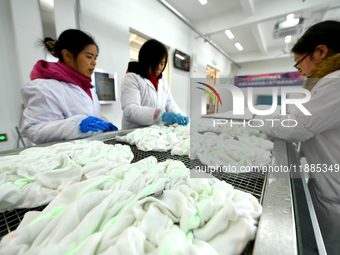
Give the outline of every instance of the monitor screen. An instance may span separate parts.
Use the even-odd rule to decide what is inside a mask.
[[[190,56],[176,49],[174,53],[174,67],[175,67],[182,70],[186,71],[190,71]]]
[[[101,103],[117,101],[117,88],[116,84],[117,80],[117,73],[105,71],[101,69],[95,69],[93,74],[92,77],[92,83],[95,88],[98,98]]]

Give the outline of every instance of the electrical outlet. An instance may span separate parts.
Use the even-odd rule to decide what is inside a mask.
[[[0,134],[0,142],[8,141],[7,140],[7,134]]]

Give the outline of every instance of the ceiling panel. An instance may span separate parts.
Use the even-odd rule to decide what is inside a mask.
[[[237,54],[241,52],[244,53],[248,51],[250,51],[259,50],[252,32],[251,28],[249,26],[245,27],[237,28],[231,30],[235,37],[233,39],[229,39],[226,35],[225,33],[221,33],[215,34],[211,36],[211,40],[217,44],[228,54]],[[243,46],[243,50],[239,51],[235,46],[236,41],[237,42],[238,42]]]
[[[284,50],[290,50],[304,31],[314,24],[323,20],[330,19],[340,20],[340,0],[283,0],[244,0],[208,0],[207,5],[201,5],[198,0],[166,0],[172,6],[180,13],[198,27],[202,27],[203,31],[207,30],[210,35],[210,39],[218,46],[229,55],[236,56],[244,62],[259,59],[268,59],[276,57],[283,54]],[[277,22],[286,20],[287,14],[294,13],[295,17],[304,17],[304,25],[303,32],[298,35],[292,35],[292,41],[287,45],[283,38],[274,39],[273,35],[274,27]],[[230,28],[235,37],[232,41],[225,35],[224,30]],[[244,47],[243,51],[238,51],[234,44],[238,41]],[[254,5],[253,14],[249,14],[249,6]],[[243,1],[244,5],[247,10],[243,10],[240,2]],[[196,34],[196,38],[200,37]]]
[[[208,0],[207,4],[203,5],[197,0],[167,0],[168,3],[177,10],[180,10],[180,13],[192,22],[205,19],[221,13],[230,11],[231,10],[236,9],[241,7],[239,0]]]

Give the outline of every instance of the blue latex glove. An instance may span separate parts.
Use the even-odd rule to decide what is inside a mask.
[[[90,124],[90,127],[98,129],[104,131],[108,130],[109,126],[110,125],[106,122],[102,120],[98,120],[100,121],[97,121],[93,123]]]
[[[97,130],[93,125],[94,124],[97,122],[103,121],[101,119],[91,116],[90,116],[81,121],[80,125],[80,128],[81,132],[86,133],[90,131],[97,132],[98,132],[98,128]],[[98,127],[99,127],[99,125],[95,125]]]
[[[162,119],[165,123],[166,122],[170,124],[174,124],[175,122],[175,120],[176,114],[175,114],[171,112],[166,112],[162,115]]]
[[[111,123],[107,123],[107,122],[100,120],[102,121],[98,121],[95,123],[91,124],[92,127],[105,131],[115,131],[119,129]]]
[[[91,116],[83,120],[79,126],[80,126],[81,132],[85,133],[89,131],[98,132],[98,130],[107,131],[114,131],[119,129],[113,125],[114,124],[108,123],[98,118]]]
[[[189,122],[189,118],[185,116],[178,114],[175,118],[176,123],[178,123],[180,125],[186,126]]]
[[[114,131],[118,130],[118,128],[112,124],[110,123],[108,123],[109,126],[107,130],[105,131]]]

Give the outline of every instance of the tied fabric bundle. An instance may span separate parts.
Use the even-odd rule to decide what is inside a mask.
[[[273,147],[273,142],[259,138],[254,136],[250,137],[242,136],[237,136],[237,140],[227,134],[218,135],[212,132],[208,132],[203,134],[193,134],[191,138],[191,146],[190,159],[198,159],[203,163],[209,166],[234,166],[238,173],[242,166],[247,167],[259,167],[266,166],[270,163],[271,151]]]
[[[130,147],[118,144],[114,146],[105,144],[99,141],[94,141],[90,142],[85,140],[58,144],[48,147],[35,147],[24,150],[19,155],[0,157],[0,212],[17,208],[33,208],[48,203],[64,189],[68,186],[89,178],[104,174],[116,167],[123,164],[128,164],[132,161],[133,157]]]
[[[199,134],[197,130],[192,130],[190,141],[190,159],[198,159],[203,163],[209,166],[230,166],[235,167],[236,173],[240,172],[242,167],[247,167],[247,169],[251,169],[253,167],[260,167],[269,165],[271,157],[271,151],[273,148],[274,143],[265,139],[266,137],[256,129],[241,127],[226,127],[212,129],[212,131],[204,132],[202,128]]]
[[[138,149],[145,151],[164,151],[171,150],[171,155],[186,155],[193,159],[198,159],[203,163],[209,166],[213,166],[217,165],[224,166],[234,166],[237,174],[243,165],[248,168],[266,166],[270,163],[271,155],[271,151],[273,148],[273,142],[269,141],[267,137],[257,129],[247,127],[231,126],[225,125],[221,127],[211,128],[204,126],[197,125],[190,130],[190,125],[185,127],[179,126],[162,127],[155,125],[150,127],[137,129],[122,137],[117,136],[116,140],[136,145]]]
[[[248,193],[233,189],[231,185],[213,178],[190,178],[190,172],[181,161],[168,161],[157,164],[157,160],[153,156],[130,165],[122,165],[109,172],[104,176],[99,176],[71,186],[65,189],[41,212],[28,212],[17,229],[4,237],[0,243],[0,252],[5,255],[10,254],[125,254],[133,255],[148,254],[229,254],[240,254],[247,243],[255,237],[257,220],[261,214],[262,208],[255,197]],[[160,190],[164,190],[163,194],[157,197],[144,197]]]
[[[168,127],[162,127],[155,125],[149,127],[137,129],[129,133],[125,136],[117,136],[115,140],[128,143],[132,145],[136,145],[139,150],[148,151],[157,151],[162,152],[167,151],[173,149],[178,143],[182,144],[178,146],[183,146],[183,144],[187,144],[187,146],[183,148],[183,151],[180,151],[179,147],[176,148],[178,155],[188,155],[190,142],[188,143],[181,143],[181,142],[189,140],[190,136],[190,124],[187,126],[180,126],[176,125]],[[184,149],[187,151],[183,153]]]

